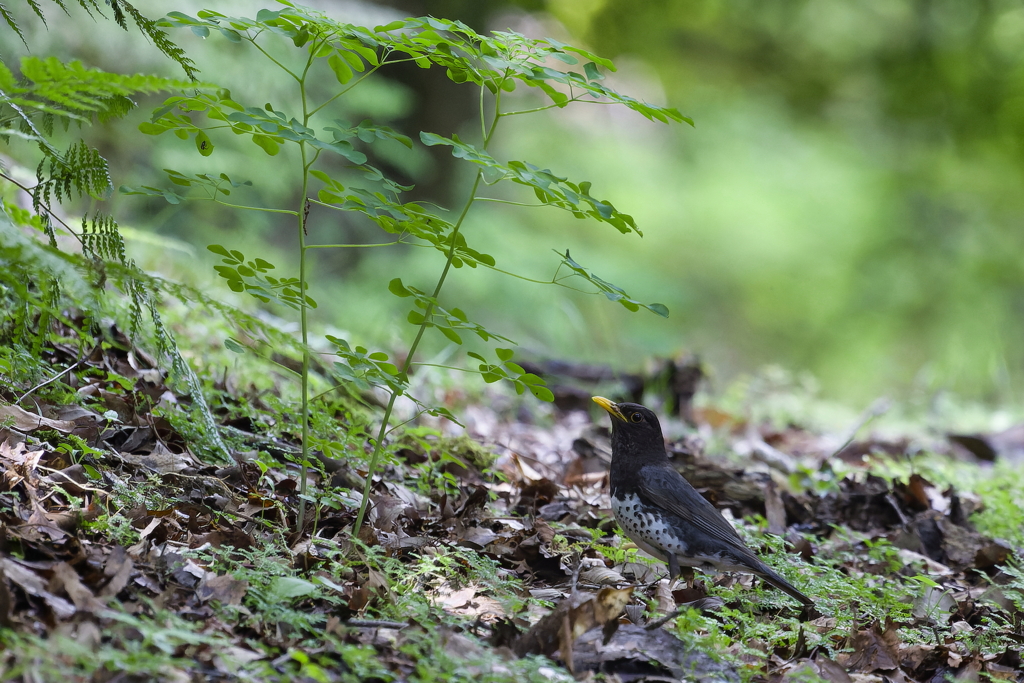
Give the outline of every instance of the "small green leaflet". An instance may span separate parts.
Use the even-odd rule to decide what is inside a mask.
[[[569,267],[577,275],[584,278],[598,288],[609,300],[618,302],[629,310],[635,312],[641,308],[645,308],[658,315],[667,318],[669,314],[669,310],[665,305],[658,303],[645,304],[629,297],[621,288],[600,278],[573,260],[567,250],[564,255],[556,251],[563,260],[563,264]]]

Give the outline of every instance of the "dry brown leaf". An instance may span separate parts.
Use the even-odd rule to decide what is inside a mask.
[[[518,474],[517,481],[530,482],[535,482],[544,479],[543,475],[521,459],[517,453],[513,452],[511,455],[511,459],[514,464]]]
[[[102,597],[108,598],[117,596],[128,584],[133,568],[133,563],[122,546],[115,546],[107,560],[104,570],[104,575],[110,579],[98,594]]]
[[[447,609],[453,609],[463,607],[468,604],[477,593],[477,589],[473,586],[454,591],[446,590],[441,590],[436,593],[438,600],[438,604]]]
[[[254,544],[253,538],[241,529],[235,528],[225,528],[223,529],[218,529],[196,537],[193,542],[194,547],[200,547],[208,544],[212,547],[217,548],[227,546],[239,549],[246,549],[251,548]]]
[[[75,625],[76,629],[74,636],[74,640],[79,644],[86,648],[93,649],[99,647],[102,642],[102,632],[98,624],[92,621],[83,621]]]
[[[612,681],[612,674],[621,673],[621,680],[676,681],[698,681],[702,683],[739,683],[741,679],[733,664],[689,646],[664,629],[647,630],[632,624],[620,626],[608,641],[596,629],[580,638],[576,643],[573,655],[576,671],[601,671]]]
[[[864,672],[887,671],[899,668],[899,649],[900,643],[895,624],[887,618],[884,629],[877,619],[869,627],[851,635],[846,646],[854,651],[850,653],[837,654],[837,661],[849,671]]]
[[[220,648],[214,658],[214,662],[219,671],[226,673],[233,677],[236,675],[239,664],[247,664],[265,657],[265,655],[246,648],[235,646],[228,646]],[[227,665],[229,661],[231,665]]]
[[[615,585],[627,583],[626,580],[620,573],[602,566],[597,566],[582,571],[579,576],[580,581],[587,583],[599,585]]]
[[[0,405],[0,421],[13,420],[13,426],[19,431],[28,432],[40,429],[52,429],[65,434],[71,433],[77,425],[70,421],[49,419],[26,411],[16,405]]]
[[[127,453],[121,453],[120,457],[127,462],[153,470],[162,474],[177,473],[196,466],[196,462],[188,452],[174,453],[158,441],[152,452],[148,455],[138,455]]]
[[[72,603],[51,593],[47,587],[46,581],[31,569],[10,558],[0,558],[0,572],[28,594],[41,598],[59,619],[67,619],[75,614],[76,608]]]
[[[911,645],[900,649],[900,662],[902,667],[911,672],[915,672],[927,662],[931,664],[930,669],[935,669],[939,664],[942,652],[946,648],[941,648],[934,645]]]
[[[460,541],[460,545],[468,545],[482,551],[490,543],[498,538],[498,535],[490,529],[483,527],[470,527],[463,530],[459,535]]]
[[[127,549],[128,554],[134,557],[140,557],[146,550],[149,543],[147,539],[160,525],[164,521],[160,518],[154,517],[144,529],[139,532],[140,540],[134,545]]]
[[[537,518],[534,523],[534,528],[537,533],[538,538],[540,539],[542,543],[547,544],[551,542],[555,535],[555,531],[544,520]]]
[[[55,590],[58,585],[63,588],[79,611],[96,612],[104,607],[103,602],[97,599],[89,588],[84,585],[74,568],[64,561],[53,566],[54,577],[50,587]]]
[[[520,492],[520,498],[517,508],[525,512],[534,512],[545,505],[551,503],[554,498],[558,495],[559,489],[558,485],[552,481],[546,478],[535,481],[530,481],[523,486]]]
[[[676,604],[669,580],[665,579],[658,582],[655,591],[655,599],[657,602],[657,610],[664,614],[670,613],[675,609]]]
[[[625,606],[629,602],[633,588],[622,589],[604,588],[596,594],[572,596],[561,603],[551,612],[541,619],[526,633],[517,640],[512,649],[517,655],[536,654],[552,655],[557,649],[561,651],[564,659],[571,670],[572,643],[583,634],[597,626],[608,627],[611,632]]]
[[[201,601],[206,602],[214,599],[224,605],[239,605],[247,592],[249,584],[246,580],[234,578],[230,575],[207,575],[196,589]]]
[[[829,683],[853,683],[850,675],[837,663],[826,657],[818,657],[813,660],[809,659],[801,660],[791,663],[794,664],[783,673],[782,681],[797,683],[803,681],[820,679]]]
[[[765,515],[768,522],[768,529],[769,533],[780,536],[784,535],[787,527],[786,520],[787,522],[786,511],[778,485],[773,479],[769,478],[765,487]]]
[[[1020,681],[1021,670],[1013,667],[1000,665],[992,662],[986,662],[984,666],[984,671],[992,678],[997,680]]]
[[[500,602],[491,597],[486,595],[487,589],[481,586],[470,586],[454,591],[448,586],[436,590],[434,595],[438,604],[448,613],[482,618],[483,621],[490,621],[505,614],[505,611]]]

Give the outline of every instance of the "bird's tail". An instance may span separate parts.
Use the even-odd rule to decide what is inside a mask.
[[[763,563],[759,562],[758,573],[765,581],[799,601],[806,606],[812,606],[815,604],[813,600],[804,594],[791,584],[785,579]]]

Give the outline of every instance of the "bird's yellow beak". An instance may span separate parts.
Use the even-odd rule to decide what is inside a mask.
[[[591,399],[599,405],[615,418],[626,422],[626,419],[618,408],[617,404],[606,398],[598,396],[596,396]]]

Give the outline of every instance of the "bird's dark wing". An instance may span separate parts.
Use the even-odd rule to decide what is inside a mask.
[[[813,601],[759,559],[746,545],[738,533],[713,505],[704,498],[677,472],[669,467],[644,466],[639,472],[640,494],[656,505],[666,510],[702,531],[714,541],[718,542],[751,571],[761,576],[770,583],[806,605],[814,605]]]
[[[663,509],[668,511],[701,530],[713,539],[737,550],[757,561],[734,528],[711,503],[702,496],[676,471],[669,467],[644,466],[641,470],[638,477],[641,495]]]

